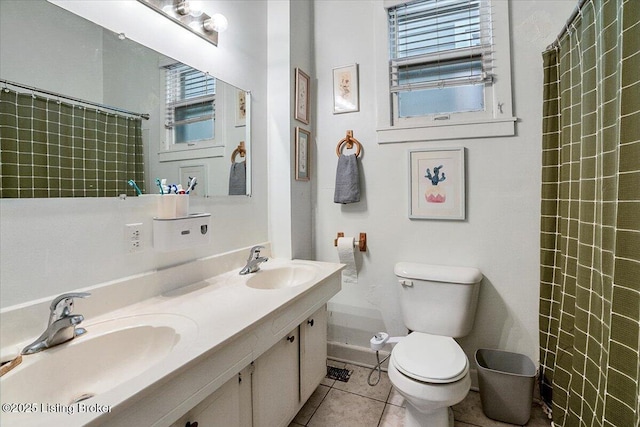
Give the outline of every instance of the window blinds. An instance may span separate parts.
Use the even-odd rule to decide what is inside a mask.
[[[166,66],[166,128],[170,129],[176,126],[214,119],[215,111],[215,102],[216,83],[215,78],[181,63]]]
[[[398,92],[429,88],[482,83],[491,81],[492,47],[490,6],[488,0],[419,0],[393,7],[388,10],[389,17],[390,51],[390,80],[391,92]]]

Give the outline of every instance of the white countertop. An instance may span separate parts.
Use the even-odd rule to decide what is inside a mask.
[[[112,389],[84,402],[92,412],[78,413],[40,413],[28,414],[3,411],[0,415],[0,422],[12,425],[105,425],[168,425],[254,360],[340,290],[340,274],[343,264],[295,260],[271,259],[260,267],[262,271],[243,276],[235,269],[189,285],[170,290],[127,306],[113,310],[92,318],[86,316],[82,324],[89,332],[86,339],[90,339],[92,324],[130,316],[140,316],[140,322],[144,322],[145,316],[161,314],[182,317],[192,324],[181,338],[187,345],[169,354],[160,362],[144,370]],[[258,276],[264,271],[296,264],[312,265],[316,276],[298,286],[273,289],[257,289],[246,286],[247,280]],[[57,348],[24,357],[23,364],[0,379],[0,389],[5,379]],[[1,391],[2,403],[26,403],[6,401],[7,392]],[[85,338],[80,337],[58,348]]]

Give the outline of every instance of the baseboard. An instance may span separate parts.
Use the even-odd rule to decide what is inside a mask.
[[[329,359],[339,362],[352,364],[369,368],[373,368],[377,363],[376,352],[369,348],[330,341],[327,344],[327,355]],[[382,361],[385,358],[389,355],[389,351],[380,351],[379,356]],[[386,371],[387,363],[386,360],[382,365],[382,369]]]

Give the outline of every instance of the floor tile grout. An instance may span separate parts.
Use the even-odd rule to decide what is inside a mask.
[[[308,426],[308,425],[313,417],[320,407],[326,398],[328,394],[328,391],[323,397],[318,405],[313,411],[313,412],[309,418],[305,423],[304,426]],[[329,391],[331,390],[332,386],[327,386],[329,387]]]
[[[392,390],[392,388],[391,387],[389,391],[387,394],[384,407],[377,424],[377,427],[381,427],[381,424],[386,410],[388,405],[388,401],[390,397]],[[377,386],[379,382],[375,384]]]

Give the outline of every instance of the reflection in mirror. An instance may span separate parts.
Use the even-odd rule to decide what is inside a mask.
[[[203,197],[250,194],[250,94],[246,92],[114,33],[43,0],[1,0],[0,5],[0,108],[2,197],[60,197],[137,195],[138,191],[128,181],[133,180],[143,193],[157,193],[156,177],[185,187],[190,177],[196,177],[198,184],[191,194]]]

